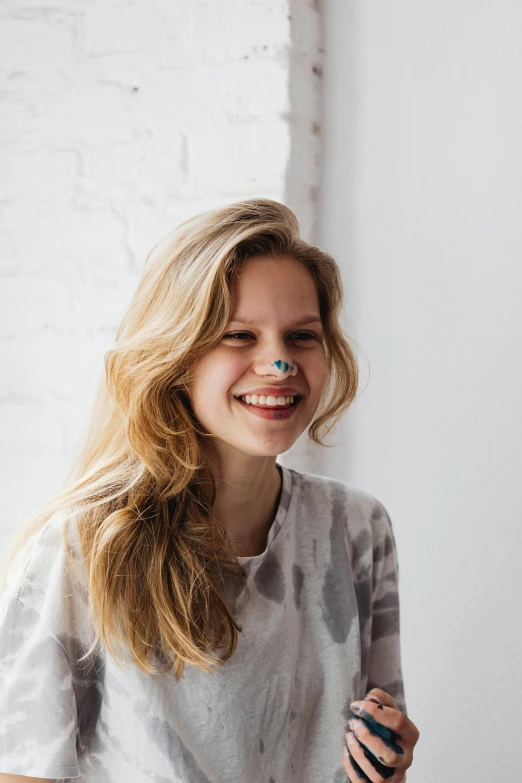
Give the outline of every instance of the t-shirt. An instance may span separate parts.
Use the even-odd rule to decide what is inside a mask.
[[[226,662],[207,674],[188,664],[177,683],[173,671],[147,675],[132,662],[121,668],[101,645],[81,662],[95,635],[88,613],[86,573],[73,525],[64,525],[59,513],[54,515],[31,541],[17,574],[4,591],[0,607],[0,768],[2,772],[62,780],[73,778],[88,783],[305,783],[346,781],[342,751],[351,701],[362,699],[371,688],[380,687],[392,695],[401,711],[406,712],[400,654],[398,568],[395,541],[390,519],[383,505],[371,495],[342,481],[277,465],[283,477],[278,507],[262,554],[239,558],[248,573],[247,590],[233,597],[235,614],[242,629],[236,651]],[[71,564],[66,557],[64,535],[71,552]]]

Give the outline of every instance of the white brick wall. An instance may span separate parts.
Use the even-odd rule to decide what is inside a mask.
[[[0,389],[0,444],[2,491],[0,497],[0,555],[8,532],[58,489],[83,434],[83,428],[106,351],[140,275],[145,256],[155,242],[182,219],[201,210],[247,196],[260,195],[285,201],[298,213],[305,237],[313,239],[319,166],[320,27],[317,3],[291,0],[211,0],[152,0],[126,3],[113,0],[4,0],[0,8],[0,264],[0,343],[3,374]]]

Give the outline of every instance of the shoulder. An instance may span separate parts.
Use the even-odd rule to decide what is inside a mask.
[[[300,514],[311,517],[315,525],[321,522],[332,530],[344,528],[353,546],[359,549],[371,549],[381,546],[384,540],[393,536],[391,520],[387,510],[383,503],[371,493],[346,481],[323,475],[292,470],[292,477],[297,489],[297,503]]]
[[[302,504],[310,502],[315,506],[320,506],[324,512],[332,517],[340,516],[363,519],[369,522],[377,521],[385,517],[389,517],[383,504],[372,494],[346,481],[323,475],[299,471],[291,469],[293,481],[297,485]]]
[[[66,517],[62,512],[54,514],[37,532],[32,535],[18,554],[8,575],[2,599],[14,600],[37,613],[42,623],[57,637],[75,632],[77,627],[84,625],[88,607],[87,576],[79,543],[75,524]]]

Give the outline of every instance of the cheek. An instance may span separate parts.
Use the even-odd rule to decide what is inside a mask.
[[[191,395],[196,412],[198,411],[211,413],[222,409],[231,399],[231,392],[241,375],[240,371],[229,363],[219,362],[212,362],[205,366],[200,366],[194,376],[191,391]]]
[[[328,375],[328,371],[325,352],[323,351],[313,353],[315,354],[310,357],[310,361],[308,366],[309,382],[313,388],[322,387],[326,382]]]

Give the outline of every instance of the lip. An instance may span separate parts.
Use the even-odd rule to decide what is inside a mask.
[[[291,418],[300,404],[302,397],[300,397],[295,403],[288,408],[284,409],[280,407],[253,406],[239,399],[235,398],[237,403],[249,410],[252,414],[264,419],[278,421],[285,420]]]
[[[236,397],[255,394],[259,395],[284,396],[304,396],[301,392],[294,387],[288,386],[267,386],[265,387],[259,387],[252,390],[245,391],[237,394]]]

